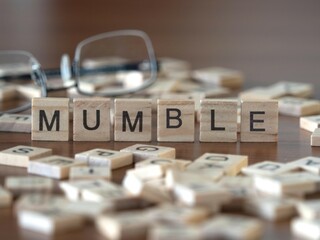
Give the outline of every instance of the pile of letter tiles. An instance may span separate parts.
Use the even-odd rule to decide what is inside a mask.
[[[282,163],[268,160],[249,165],[249,156],[217,153],[205,153],[196,159],[179,159],[174,148],[141,143],[119,150],[96,148],[77,153],[73,157],[56,155],[51,149],[21,145],[0,151],[0,164],[27,169],[25,176],[7,176],[0,190],[0,208],[11,207],[20,228],[49,236],[79,230],[92,222],[99,233],[108,239],[192,240],[205,239],[259,239],[265,236],[264,222],[290,221],[292,235],[306,239],[320,239],[320,198],[315,197],[320,193],[320,157],[309,156],[286,163]],[[189,62],[168,58],[162,58],[158,80],[154,85],[138,95],[137,98],[150,98],[152,111],[156,111],[156,99],[168,100],[173,99],[194,100],[195,104],[194,120],[200,122],[201,109],[200,100],[223,98],[226,102],[235,100],[277,101],[279,114],[300,118],[300,127],[310,132],[310,145],[320,147],[320,100],[311,99],[313,92],[313,85],[305,83],[280,82],[267,86],[253,88],[239,93],[237,99],[232,93],[243,85],[244,75],[239,71],[215,67],[192,70]],[[2,114],[0,118],[0,131],[31,133],[32,116],[23,114]],[[130,166],[120,184],[113,178],[113,171]],[[3,87],[0,91],[0,100],[12,95]],[[241,114],[238,106],[236,132],[240,132]],[[114,136],[114,141],[124,141],[128,137],[120,133]],[[79,97],[72,88],[69,92],[69,97]],[[78,141],[85,141],[80,134],[72,137]],[[115,122],[117,114],[110,112]],[[147,136],[146,142],[152,140]],[[136,142],[134,138],[128,140]],[[37,93],[31,96],[37,97]]]

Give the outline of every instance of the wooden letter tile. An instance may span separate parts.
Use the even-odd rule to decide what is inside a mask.
[[[20,176],[15,177],[11,176],[12,177],[7,177],[5,180],[5,188],[17,194],[28,192],[46,191],[50,191],[53,189],[54,185],[53,181],[54,180],[41,177],[31,176]]]
[[[110,99],[100,98],[75,98],[73,101],[74,105],[73,116],[73,141],[110,141]]]
[[[87,179],[104,179],[108,180],[111,179],[111,171],[109,167],[73,167],[70,169],[70,173],[69,176],[70,180]]]
[[[166,158],[152,158],[139,162],[138,162],[135,164],[135,168],[146,167],[144,166],[155,165],[159,165],[164,169],[175,169],[180,170],[182,171],[186,169],[186,167],[193,161],[187,160],[174,159]]]
[[[297,168],[298,167],[293,166],[289,166],[289,165],[277,162],[267,161],[263,161],[257,163],[241,169],[241,172],[246,175],[256,175],[271,176],[285,173],[293,170]]]
[[[136,141],[134,142],[143,141],[151,141],[151,137],[152,117],[151,113],[152,109],[152,103],[151,99],[115,99],[115,114],[114,137],[115,141]]]
[[[15,147],[4,150],[0,152],[0,164],[19,167],[28,167],[29,163],[30,160],[34,160],[35,159],[44,157],[49,156],[53,153],[51,149],[44,148],[40,148],[28,146],[24,146],[20,145]]]
[[[35,174],[48,177],[59,179],[64,179],[69,177],[69,172],[71,167],[85,165],[84,163],[80,162],[74,161],[74,159],[61,156],[59,156],[53,155],[48,157],[35,160],[29,163],[28,172],[29,173]]]
[[[294,97],[286,97],[279,99],[279,112],[284,115],[295,116],[303,116],[319,114],[320,112],[320,101],[316,100],[312,100]]]
[[[5,115],[0,116],[0,131],[7,132],[21,132],[30,133],[31,131],[31,115],[13,114],[3,114]]]
[[[94,149],[84,152],[75,154],[75,160],[87,163],[88,166],[93,167],[107,167],[113,170],[119,168],[130,165],[133,163],[133,154],[130,152],[121,152],[112,150],[104,149],[100,149],[96,148],[98,149]]]
[[[308,131],[313,132],[314,132],[316,128],[320,128],[320,115],[312,115],[314,116],[302,117],[300,119],[300,128],[301,128]]]
[[[69,98],[33,98],[32,101],[32,140],[51,141],[69,141]]]
[[[194,131],[195,117],[195,105],[193,100],[164,100],[158,99],[157,125],[157,138],[159,142],[167,141],[168,142],[193,142],[195,130]]]
[[[296,167],[309,172],[313,173],[317,175],[320,175],[320,158],[318,157],[309,156],[301,159],[300,159],[287,163],[287,166]]]
[[[311,146],[320,146],[320,128],[316,128],[318,129],[315,129],[311,136]]]
[[[129,147],[120,150],[120,152],[128,152],[133,154],[134,161],[135,163],[144,160],[151,158],[159,157],[160,158],[173,158],[174,160],[176,152],[174,148],[168,147],[150,145],[136,144]]]
[[[237,108],[238,102],[235,100],[222,100],[205,99],[201,100],[200,121],[200,142],[237,142]]]
[[[270,100],[268,101],[242,101],[241,116],[241,142],[277,142],[278,138],[278,102]]]

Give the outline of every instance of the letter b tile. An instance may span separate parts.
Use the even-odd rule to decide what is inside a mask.
[[[194,116],[195,109],[194,100],[166,100],[158,99],[158,116],[157,137],[159,142],[193,142],[195,129],[194,128],[195,114]]]

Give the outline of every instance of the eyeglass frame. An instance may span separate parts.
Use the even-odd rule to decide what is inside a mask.
[[[72,65],[70,65],[69,56],[65,54],[62,56],[60,64],[60,70],[48,70],[49,76],[56,75],[60,75],[62,79],[65,83],[71,80],[72,76],[74,76],[74,84],[57,88],[48,88],[47,83],[47,75],[46,70],[43,70],[38,60],[30,53],[26,51],[20,50],[1,51],[0,54],[19,54],[28,56],[31,61],[32,72],[31,73],[32,79],[41,89],[41,96],[46,98],[49,92],[54,91],[65,90],[76,86],[78,92],[83,95],[105,97],[114,97],[127,94],[131,94],[144,89],[152,85],[157,79],[158,64],[157,63],[152,43],[148,35],[144,32],[140,30],[118,30],[116,31],[107,32],[92,36],[81,41],[76,47],[74,59]],[[151,74],[148,80],[144,81],[142,85],[125,90],[126,89],[111,92],[109,93],[90,93],[82,91],[79,86],[80,72],[81,69],[80,64],[80,56],[81,50],[85,45],[98,40],[118,36],[135,36],[140,37],[143,39],[146,46],[148,55],[150,62],[150,68]],[[31,102],[22,106],[2,112],[1,113],[15,113],[25,111],[31,107]],[[20,76],[13,76],[19,78]]]

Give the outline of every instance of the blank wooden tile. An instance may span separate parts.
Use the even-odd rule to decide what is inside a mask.
[[[18,212],[18,224],[21,228],[37,232],[48,235],[52,235],[58,233],[65,232],[82,228],[84,224],[84,218],[77,214],[71,214],[70,212],[66,212],[57,208],[53,208],[51,209],[46,209],[34,211],[30,210],[22,210]]]
[[[206,99],[201,100],[200,121],[200,142],[237,142],[237,108],[238,102],[235,100],[222,100]]]
[[[44,177],[28,176],[9,176],[11,177],[6,177],[4,187],[14,193],[34,192],[41,191],[39,192],[46,191],[47,192],[53,190],[54,184],[52,180],[53,179],[42,178]]]
[[[303,158],[287,163],[287,166],[300,168],[300,169],[313,173],[317,175],[320,175],[320,158],[318,157],[309,156],[304,158]]]
[[[273,100],[265,101],[256,101],[242,101],[241,114],[241,142],[278,142],[278,105],[277,101],[271,101]]]
[[[175,158],[176,152],[175,148],[160,146],[150,145],[136,144],[120,150],[120,152],[128,152],[133,154],[134,163],[144,160],[157,157],[160,158]]]
[[[98,149],[94,149],[87,151],[75,154],[75,160],[87,163],[88,166],[93,167],[108,167],[113,170],[116,169],[126,166],[131,165],[133,162],[133,154],[130,152],[123,152],[105,149],[101,149],[97,148]]]
[[[0,188],[0,208],[2,208],[7,207],[11,205],[12,199],[13,198],[11,193],[5,189],[1,187]]]
[[[105,237],[110,240],[123,239],[146,239],[149,222],[148,220],[141,211],[128,211],[123,213],[103,215],[97,218],[96,223],[97,228],[100,233]]]
[[[152,127],[152,103],[151,99],[115,99],[115,109],[114,140],[117,141],[133,141],[137,142],[144,141],[146,142],[151,141]]]
[[[146,167],[144,166],[153,165],[160,165],[164,170],[171,168],[179,170],[185,170],[186,168],[192,161],[188,160],[175,159],[165,158],[150,158],[136,163],[135,166],[135,168]]]
[[[263,161],[251,165],[247,167],[241,169],[241,172],[246,175],[252,176],[253,175],[259,175],[268,176],[277,175],[289,172],[297,168],[294,166],[290,166],[286,164],[278,162],[267,161]]]
[[[309,219],[298,218],[294,218],[291,222],[291,226],[290,226],[293,236],[297,237],[300,239],[310,239],[315,240],[320,238],[320,219],[308,220]]]
[[[194,131],[195,117],[194,113],[195,109],[194,102],[193,100],[164,100],[158,99],[157,125],[157,140],[160,142],[166,141],[167,142],[193,142],[195,130]]]
[[[19,167],[28,167],[30,161],[35,159],[44,157],[49,156],[52,154],[52,149],[34,147],[28,146],[19,145],[2,151],[0,153],[0,164]]]
[[[71,167],[69,176],[70,180],[87,179],[104,179],[108,180],[111,179],[111,169],[108,167],[92,167],[82,166],[80,167]]]
[[[320,115],[312,115],[314,116],[302,117],[300,119],[300,128],[301,128],[308,131],[313,132],[316,130],[314,129],[320,128]]]
[[[220,169],[224,171],[226,175],[233,176],[237,175],[241,170],[243,167],[247,167],[248,165],[248,156],[244,155],[233,155],[229,154],[211,153],[206,153],[196,159],[194,163],[203,162],[210,164],[212,164],[212,168],[215,168]]]
[[[297,203],[297,210],[299,214],[303,219],[312,220],[319,219],[320,217],[320,200],[318,199],[311,199],[309,200],[301,201]]]
[[[259,220],[251,217],[239,215],[231,214],[223,214],[225,215],[220,215],[211,219],[205,223],[202,229],[204,235],[204,239],[241,239],[245,240],[245,239],[249,240],[260,239],[263,234],[263,223]]]
[[[316,128],[318,129],[315,129],[311,136],[311,146],[320,146],[320,128]]]
[[[0,131],[5,132],[19,132],[30,133],[31,131],[31,115],[13,114],[5,114],[1,116],[0,117]]]
[[[69,141],[69,98],[32,98],[32,132],[31,136],[32,140],[51,141]]]
[[[30,173],[48,177],[59,179],[64,179],[69,177],[69,172],[71,167],[85,165],[84,163],[75,161],[74,159],[66,157],[56,155],[52,155],[54,156],[51,156],[35,160],[29,163],[28,169],[28,173]]]
[[[73,116],[73,141],[110,141],[110,99],[102,98],[76,98],[72,100],[74,105]]]
[[[192,75],[194,79],[195,79],[204,83],[216,85],[231,88],[238,88],[242,86],[244,79],[244,78],[243,74],[239,71],[224,68],[218,67],[207,67],[209,68],[197,69],[199,70],[194,70]]]
[[[239,93],[239,98],[242,100],[265,100],[278,99],[278,98],[283,96],[286,95],[284,90],[280,89],[271,89],[268,87],[254,87],[252,88]]]
[[[295,116],[303,116],[319,114],[320,112],[320,101],[300,98],[294,97],[283,97],[285,98],[280,98],[278,102],[279,104],[279,112],[284,115]]]
[[[306,172],[295,172],[293,173],[289,173],[273,176],[264,176],[258,175],[254,176],[254,187],[259,191],[273,196],[280,197],[288,195],[297,196],[306,195],[304,194],[318,192],[319,190],[320,177],[316,175]]]

